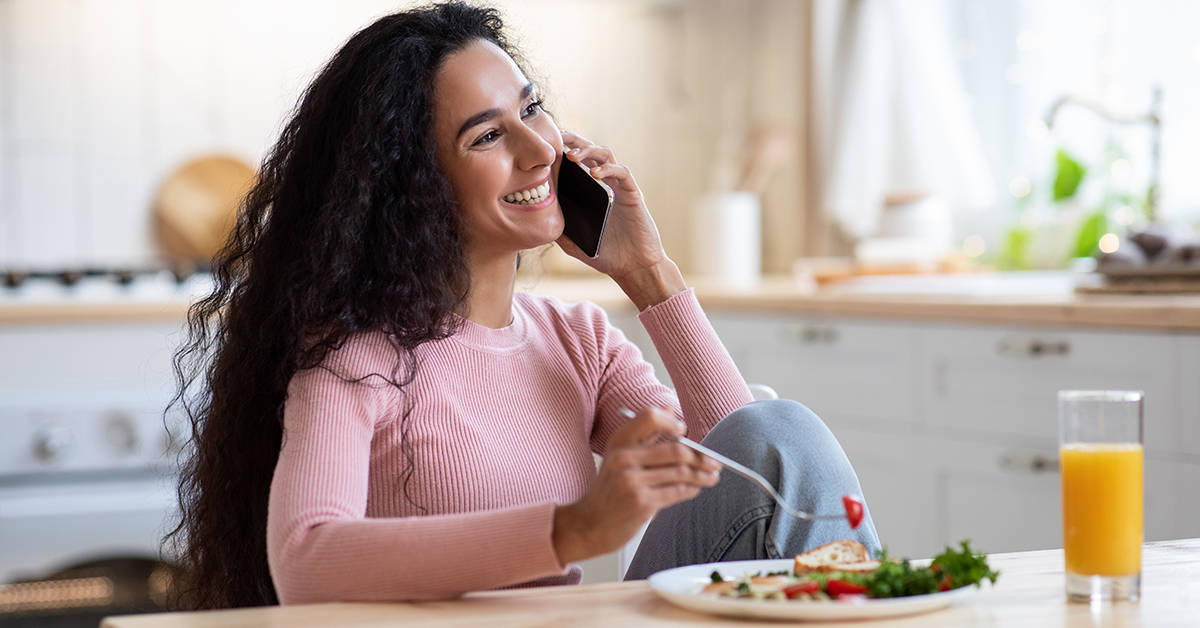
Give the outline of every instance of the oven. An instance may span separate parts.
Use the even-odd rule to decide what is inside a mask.
[[[181,411],[164,418],[163,411],[176,389],[170,358],[184,337],[183,322],[187,304],[212,288],[208,275],[180,276],[168,272],[113,273],[6,276],[8,285],[0,288],[0,626],[95,626],[104,615],[163,610],[174,575],[173,556],[161,552],[160,541],[176,520],[175,471],[188,432]]]

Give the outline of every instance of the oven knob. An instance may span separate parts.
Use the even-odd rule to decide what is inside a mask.
[[[133,417],[127,413],[119,411],[115,411],[109,414],[105,430],[107,440],[122,453],[128,454],[136,452],[138,448],[138,436]]]
[[[70,445],[71,437],[70,432],[63,428],[55,426],[41,428],[34,436],[32,450],[34,456],[37,460],[48,463],[58,458],[61,453]]]

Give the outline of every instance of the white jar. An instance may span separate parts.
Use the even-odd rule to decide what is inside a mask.
[[[744,191],[734,191],[702,197],[697,203],[691,217],[691,267],[693,275],[728,285],[754,285],[761,278],[761,203],[758,195]]]

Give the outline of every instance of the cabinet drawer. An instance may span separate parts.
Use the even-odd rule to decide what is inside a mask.
[[[712,318],[713,325],[729,348],[746,381],[772,385],[782,396],[804,403],[828,421],[851,417],[896,420],[912,420],[913,332],[911,328],[844,321],[822,318],[796,318],[724,315]]]
[[[933,425],[1026,437],[1053,443],[1057,440],[1057,391],[1067,389],[1121,389],[1145,391],[1144,426],[1147,448],[1167,451],[1179,451],[1177,378],[1180,366],[1177,350],[1178,338],[1167,334],[1059,331],[1050,329],[990,328],[925,328],[921,330],[922,366],[926,373],[923,396],[927,421]]]
[[[1181,432],[1180,446],[1187,453],[1200,456],[1200,337],[1192,336],[1181,338],[1177,349],[1180,355],[1180,367],[1176,374],[1176,384],[1180,393],[1180,401],[1176,416]]]

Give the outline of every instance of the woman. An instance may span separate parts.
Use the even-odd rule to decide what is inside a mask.
[[[657,436],[687,433],[766,471],[801,507],[836,511],[840,494],[859,491],[853,472],[828,430],[802,406],[789,402],[751,404],[747,388],[662,245],[633,176],[607,149],[556,127],[517,63],[494,11],[452,2],[384,17],[354,36],[314,80],[266,162],[216,269],[218,288],[190,312],[191,340],[177,358],[183,400],[193,418],[195,450],[181,480],[182,521],[171,537],[180,544],[190,580],[183,604],[195,608],[348,600],[422,599],[511,585],[579,582],[577,561],[616,550],[659,510],[630,572],[637,575],[687,562],[786,555],[851,533],[844,522],[809,524],[775,516],[769,497],[732,476],[718,479],[718,464]],[[673,378],[675,393],[658,382],[636,349],[593,304],[572,305],[513,292],[519,252],[552,242],[614,279],[632,300]],[[614,189],[615,201],[602,250],[591,260],[565,238],[554,187],[565,152]],[[877,548],[869,517],[857,536]],[[188,393],[201,373],[207,387]],[[606,456],[597,473],[591,452]]]

